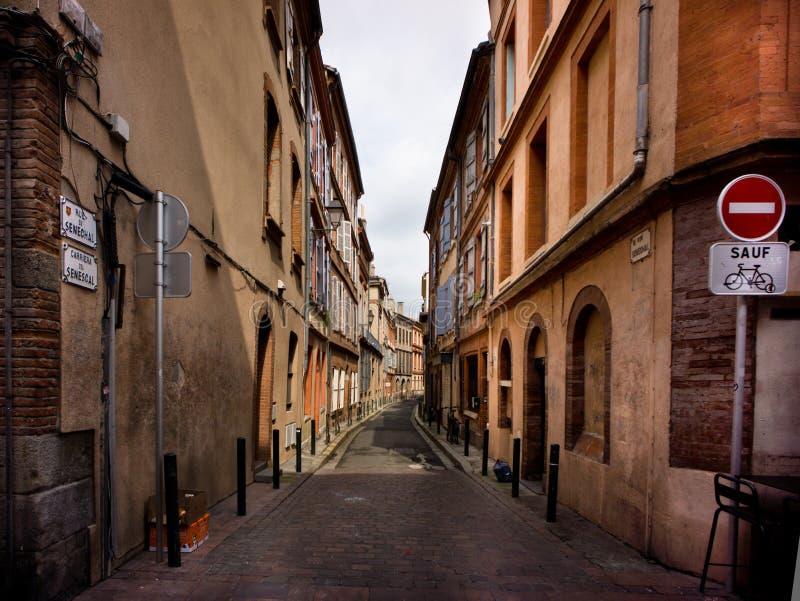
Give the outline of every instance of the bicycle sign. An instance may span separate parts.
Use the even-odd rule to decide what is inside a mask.
[[[716,243],[711,246],[709,254],[709,288],[712,293],[718,295],[779,295],[786,292],[788,276],[789,246],[785,243]]]

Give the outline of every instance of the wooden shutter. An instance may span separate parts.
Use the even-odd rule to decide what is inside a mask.
[[[476,179],[476,132],[473,131],[468,135],[466,149],[465,172],[465,185],[467,197],[469,197],[475,189]]]
[[[485,170],[488,165],[489,155],[490,136],[489,125],[489,107],[488,100],[486,100],[483,105],[481,119],[481,134],[482,138],[481,155],[481,159],[482,169]]]

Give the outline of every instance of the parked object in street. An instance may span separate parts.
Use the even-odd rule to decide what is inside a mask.
[[[497,459],[493,467],[493,470],[498,482],[512,482],[512,471],[510,466],[505,460]]]

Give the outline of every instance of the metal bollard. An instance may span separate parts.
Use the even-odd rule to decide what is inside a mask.
[[[241,437],[237,439],[237,515],[242,516],[246,515],[246,464],[245,451],[246,439]]]
[[[514,438],[513,445],[512,479],[512,497],[518,498],[519,494],[520,462],[521,444],[520,438]]]
[[[488,461],[489,439],[489,429],[485,427],[483,437],[483,444],[482,465],[481,474],[486,476],[488,472]]]
[[[464,425],[464,456],[467,457],[469,456],[470,434],[470,418],[465,416]]]
[[[436,411],[437,425],[436,423],[437,429],[437,434],[441,434],[441,412],[442,411],[438,410]]]
[[[550,458],[548,474],[547,493],[547,505],[546,522],[556,522],[556,512],[558,485],[559,457],[560,453],[560,447],[557,443],[550,446]]]
[[[299,473],[301,472],[302,462],[302,427],[300,428],[296,428],[296,472]]]
[[[272,433],[272,444],[273,480],[273,489],[280,489],[280,430],[274,429]]]
[[[316,452],[316,420],[312,419],[311,422],[311,430],[310,451],[312,456],[314,456]]]
[[[166,453],[164,457],[165,499],[166,514],[168,560],[169,567],[181,567],[179,530],[177,464],[175,453]]]

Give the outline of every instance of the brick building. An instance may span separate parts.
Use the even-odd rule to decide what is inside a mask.
[[[490,0],[492,54],[489,98],[491,131],[488,166],[478,177],[477,188],[488,196],[490,253],[486,306],[487,392],[492,455],[510,459],[514,438],[521,438],[523,474],[532,479],[543,478],[549,444],[562,445],[559,500],[638,549],[670,565],[694,572],[701,570],[713,507],[712,474],[730,469],[736,299],[709,293],[708,254],[711,243],[730,240],[716,217],[716,199],[727,183],[745,173],[761,173],[781,184],[788,206],[784,225],[771,239],[791,243],[788,293],[749,298],[742,472],[795,476],[800,468],[799,413],[790,400],[800,381],[793,350],[799,329],[800,268],[798,254],[800,79],[791,67],[798,59],[800,23],[788,0],[764,2],[702,2]],[[457,171],[465,172],[472,160],[470,137],[465,145],[449,143],[425,227],[431,235],[430,353],[427,370],[435,393],[431,400],[459,398],[445,387],[456,380],[468,388],[474,366],[464,361],[476,350],[469,332],[441,318],[452,298],[444,283],[457,271],[470,282],[472,260],[467,254],[459,265],[447,253],[454,244],[465,250],[476,236],[468,196],[454,192]],[[469,76],[456,115],[453,131],[468,135],[477,125],[461,115],[461,105],[480,106],[482,91]],[[446,373],[445,352],[460,369],[460,379]]]

